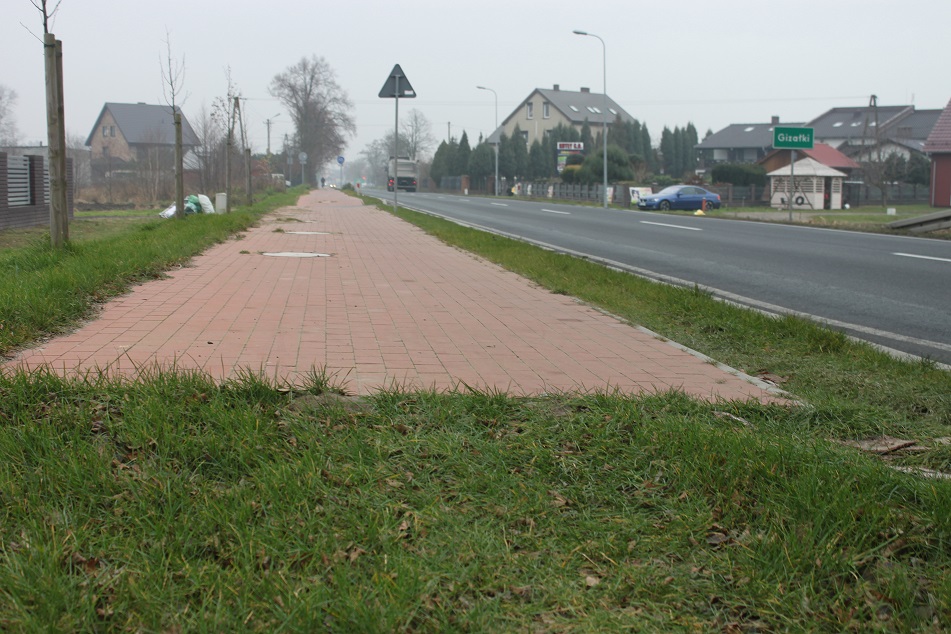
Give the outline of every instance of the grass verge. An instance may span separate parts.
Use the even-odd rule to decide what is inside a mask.
[[[142,382],[16,374],[0,378],[0,496],[0,623],[6,629],[88,631],[705,631],[939,631],[951,621],[951,483],[914,478],[789,425],[789,411],[778,406],[746,405],[742,420],[717,415],[717,408],[674,393],[628,398],[609,394],[535,399],[476,392],[450,394],[385,392],[360,400],[340,397],[319,373],[295,391],[282,390],[253,375],[219,385],[194,373],[154,373]]]

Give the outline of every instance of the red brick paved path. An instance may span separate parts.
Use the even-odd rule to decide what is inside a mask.
[[[313,368],[327,368],[350,392],[365,393],[391,386],[446,389],[465,385],[523,394],[559,391],[620,390],[624,392],[663,391],[673,387],[703,398],[774,399],[763,387],[563,295],[554,294],[479,258],[443,244],[409,224],[334,190],[317,190],[303,197],[296,206],[276,211],[239,239],[215,246],[163,280],[149,282],[108,303],[97,318],[75,332],[22,353],[6,367],[47,365],[62,373],[102,369],[129,374],[154,365],[199,368],[216,378],[232,377],[244,369],[290,383]],[[269,257],[266,252],[318,252],[332,257]]]

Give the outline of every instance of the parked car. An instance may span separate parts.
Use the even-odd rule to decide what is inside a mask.
[[[668,187],[655,194],[648,195],[640,198],[638,202],[638,208],[644,210],[667,210],[676,209],[693,211],[704,208],[709,209],[719,209],[721,205],[720,195],[700,187],[689,185],[677,185]]]

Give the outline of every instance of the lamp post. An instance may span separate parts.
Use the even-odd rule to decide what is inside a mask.
[[[595,37],[601,42],[603,50],[603,110],[602,114],[603,122],[603,133],[602,137],[603,147],[603,192],[602,196],[604,209],[608,207],[607,198],[608,173],[607,162],[607,119],[608,113],[606,87],[606,46],[604,40],[599,36],[595,34],[580,30],[574,30],[573,33],[578,35]]]
[[[495,146],[495,175],[494,184],[495,196],[498,197],[499,193],[499,144],[497,139]],[[490,91],[494,94],[495,100],[495,131],[498,131],[498,103],[497,92],[493,89],[482,86],[477,86],[477,89]]]
[[[277,113],[270,118],[265,120],[267,131],[267,156],[270,157],[271,151],[271,142],[270,144],[271,136],[271,128],[273,120],[280,116],[280,113]]]

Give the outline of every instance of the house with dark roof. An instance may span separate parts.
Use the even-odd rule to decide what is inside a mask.
[[[118,170],[128,170],[131,164],[148,160],[155,162],[164,162],[164,158],[174,152],[175,136],[173,111],[169,105],[106,103],[99,115],[85,143],[91,150],[94,178]],[[199,144],[197,136],[182,113],[182,129],[183,151],[187,152]]]
[[[923,151],[930,155],[932,166],[930,190],[930,202],[933,207],[951,207],[951,100],[948,104],[943,110],[928,137],[923,147]]]
[[[897,106],[884,106],[871,105],[862,107],[840,107],[832,109],[804,125],[814,128],[814,140],[831,146],[860,162],[867,161],[877,161],[881,157],[897,154],[907,159],[915,152],[921,153],[924,143],[940,115],[941,110],[916,110],[913,105]]]
[[[518,126],[525,144],[530,145],[536,140],[541,141],[546,133],[560,125],[575,127],[580,132],[586,120],[595,136],[601,130],[605,122],[610,126],[620,117],[622,121],[631,122],[635,119],[609,97],[605,98],[604,93],[592,93],[589,88],[582,87],[580,91],[561,90],[559,85],[555,84],[552,89],[534,89],[488,138],[488,143],[496,143],[504,132],[510,139]]]
[[[708,136],[696,146],[702,166],[709,167],[716,163],[752,163],[761,161],[772,149],[774,127],[780,123],[779,117],[773,116],[770,123],[732,124],[721,130]],[[801,123],[782,123],[787,126],[801,126]]]

